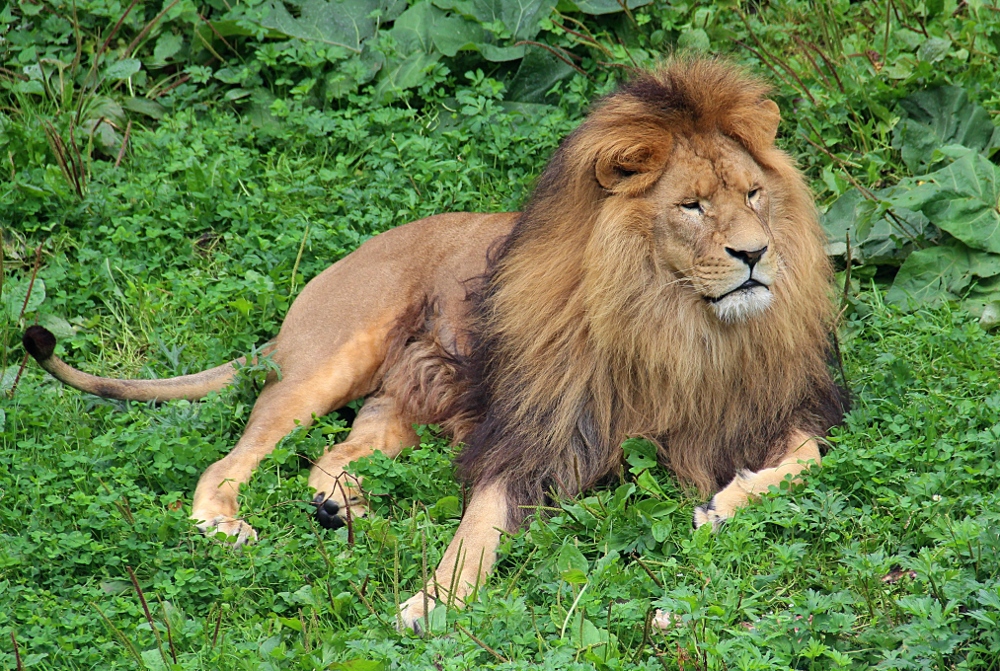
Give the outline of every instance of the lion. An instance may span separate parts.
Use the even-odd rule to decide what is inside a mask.
[[[392,457],[417,442],[414,424],[438,423],[462,447],[456,470],[473,491],[457,531],[433,577],[397,613],[400,624],[419,631],[429,610],[442,601],[461,605],[471,597],[493,567],[501,533],[516,531],[547,497],[570,497],[620,471],[623,439],[641,435],[655,442],[661,462],[711,499],[694,511],[694,525],[717,527],[753,497],[821,462],[819,439],[843,418],[847,401],[826,366],[833,322],[831,271],[811,194],[791,159],[774,145],[781,115],[764,82],[721,60],[676,58],[635,78],[599,102],[554,154],[521,214],[441,214],[378,234],[308,283],[292,305],[269,351],[282,374],[270,373],[237,446],[200,476],[190,515],[206,533],[224,532],[236,546],[257,538],[254,530],[238,516],[237,490],[281,438],[296,427],[364,396],[347,440],[323,453],[308,477],[319,523],[332,528],[365,511],[360,484],[343,470],[351,461],[378,451]],[[93,377],[54,357],[55,338],[38,325],[27,330],[23,343],[44,369],[71,386],[100,396],[143,401],[201,397],[232,382],[240,360],[197,374],[162,380],[121,380]]]

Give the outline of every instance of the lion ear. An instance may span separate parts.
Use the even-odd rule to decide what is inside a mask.
[[[776,138],[781,117],[779,107],[773,100],[765,99],[759,104],[760,116],[760,125],[762,138],[767,145],[773,145]]]
[[[732,116],[723,126],[723,132],[738,140],[749,150],[753,153],[763,151],[774,145],[781,117],[778,105],[772,100],[764,99],[752,107],[747,108],[739,114]]]
[[[655,142],[633,144],[626,146],[615,144],[604,148],[598,153],[595,165],[595,176],[599,184],[606,190],[612,193],[626,195],[637,195],[652,186],[659,177],[663,169],[672,144],[670,138],[660,135]]]

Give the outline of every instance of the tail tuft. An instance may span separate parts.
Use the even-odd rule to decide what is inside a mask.
[[[32,325],[24,333],[22,341],[25,348],[35,359],[41,362],[50,358],[53,354],[56,343],[56,338],[51,332],[42,326]]]

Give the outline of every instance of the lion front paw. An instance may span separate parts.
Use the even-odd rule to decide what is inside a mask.
[[[693,517],[693,524],[696,529],[707,524],[711,524],[712,531],[718,531],[728,517],[721,514],[715,507],[715,500],[714,499],[705,504],[696,508]]]
[[[258,537],[257,532],[247,523],[242,520],[222,515],[211,517],[208,521],[199,522],[196,526],[206,536],[218,538],[223,542],[235,548],[257,541]],[[220,533],[225,535],[225,539],[217,537]]]
[[[424,633],[425,620],[427,615],[436,607],[436,600],[428,595],[421,591],[416,594],[401,605],[399,616],[397,622],[397,627],[402,631],[409,629],[420,635]]]
[[[348,513],[348,508],[340,498],[336,496],[327,497],[325,492],[318,492],[311,503],[316,507],[316,520],[323,528],[336,529],[345,526]],[[350,500],[349,513],[352,518],[361,517],[368,513],[361,496],[351,496]]]

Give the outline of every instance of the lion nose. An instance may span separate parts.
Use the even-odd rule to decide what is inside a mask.
[[[729,255],[742,261],[752,270],[753,268],[766,252],[769,247],[765,246],[756,250],[739,250],[727,247],[725,249]]]

